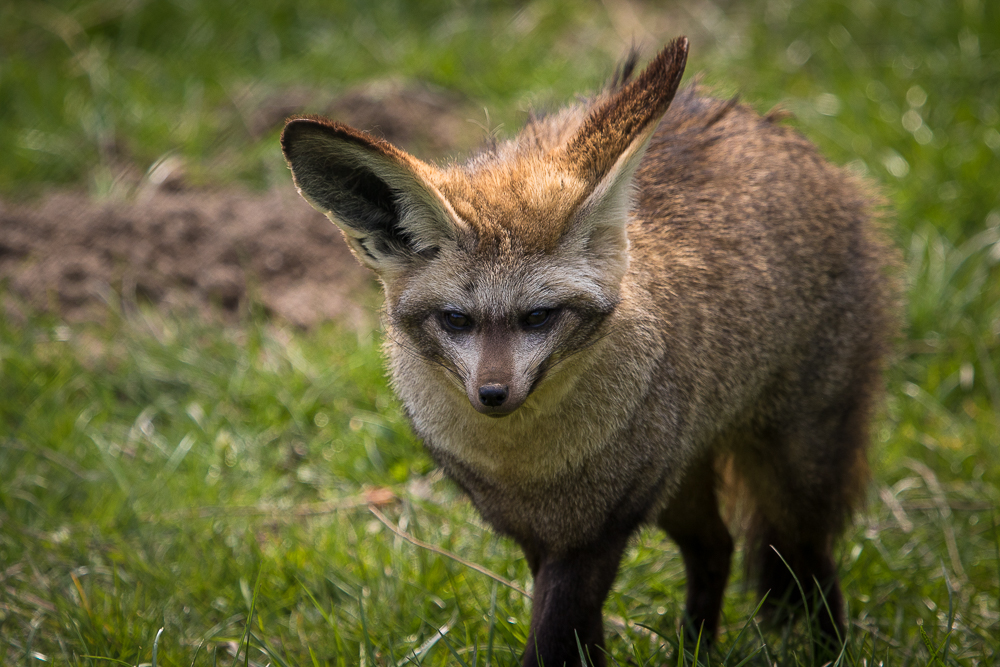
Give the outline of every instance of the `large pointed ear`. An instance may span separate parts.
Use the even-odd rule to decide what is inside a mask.
[[[567,240],[581,242],[600,250],[602,245],[611,244],[605,250],[614,253],[623,253],[627,248],[627,240],[624,233],[630,202],[632,176],[640,163],[650,139],[674,97],[682,77],[686,63],[689,43],[685,37],[679,37],[667,45],[649,64],[639,77],[618,86],[597,103],[579,129],[553,156],[566,169],[588,184],[591,192],[577,211],[574,221],[567,229]],[[631,62],[624,69],[631,70]]]
[[[381,275],[403,267],[434,252],[442,243],[455,238],[460,223],[436,188],[423,176],[432,168],[384,141],[342,124],[317,117],[301,117],[288,120],[281,137],[282,149],[299,192],[307,201],[330,218],[343,232],[356,257]]]
[[[574,136],[561,148],[562,158],[575,174],[592,184],[599,182],[620,162],[640,149],[651,135],[673,99],[683,74],[686,63],[689,43],[686,37],[679,37],[667,45],[649,64],[639,77],[620,85],[595,106]]]

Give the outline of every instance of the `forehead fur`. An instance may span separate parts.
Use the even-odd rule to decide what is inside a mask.
[[[587,193],[587,185],[577,177],[560,169],[542,155],[523,154],[512,158],[480,160],[469,164],[450,167],[436,176],[435,185],[461,220],[475,231],[478,251],[491,252],[514,247],[527,252],[553,253],[577,208]]]
[[[444,248],[428,263],[399,281],[387,286],[387,305],[392,318],[406,320],[412,318],[422,321],[431,310],[454,309],[472,315],[475,319],[488,318],[499,320],[522,317],[526,312],[540,308],[570,307],[580,311],[609,310],[617,300],[616,290],[605,288],[598,271],[577,253],[559,251],[551,255],[500,251],[495,253],[452,246]]]

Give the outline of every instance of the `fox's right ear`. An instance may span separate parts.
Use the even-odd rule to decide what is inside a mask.
[[[436,188],[421,173],[432,168],[384,141],[342,124],[317,117],[300,117],[288,120],[281,137],[282,149],[299,192],[307,201],[330,218],[342,230],[357,259],[381,275],[403,268],[411,262],[432,253],[444,242],[455,237],[460,223]]]

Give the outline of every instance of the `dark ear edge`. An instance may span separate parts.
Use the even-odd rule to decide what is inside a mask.
[[[689,47],[688,39],[682,36],[673,40],[655,57],[638,77],[617,89],[591,112],[577,133],[564,148],[564,155],[572,158],[574,171],[591,183],[596,183],[612,168],[619,156],[627,150],[633,141],[659,120],[667,110],[675,95],[685,69]]]
[[[364,233],[391,232],[400,216],[392,191],[384,179],[368,165],[373,159],[363,159],[364,153],[373,152],[391,160],[391,147],[378,145],[383,142],[344,125],[318,117],[296,117],[288,120],[281,136],[282,151],[293,175],[293,180],[303,197],[321,211],[333,214],[351,228]]]
[[[291,170],[298,190],[314,207],[328,215],[344,232],[363,263],[381,271],[387,260],[428,252],[437,240],[437,234],[427,232],[434,227],[436,232],[446,231],[446,225],[432,223],[446,216],[423,180],[414,171],[411,163],[417,161],[387,142],[340,123],[316,116],[302,116],[289,119],[281,135],[282,152]]]
[[[353,143],[366,149],[372,149],[390,158],[403,162],[408,157],[405,153],[386,141],[363,131],[351,127],[345,124],[317,115],[298,115],[287,118],[280,140],[283,154],[289,163],[297,154],[296,148],[299,141],[310,132],[317,132],[324,133],[331,138],[338,139]]]

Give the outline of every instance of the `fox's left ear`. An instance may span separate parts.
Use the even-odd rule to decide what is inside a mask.
[[[689,44],[685,37],[679,37],[666,46],[637,78],[616,89],[594,108],[575,134],[552,155],[555,160],[562,163],[562,167],[587,183],[590,191],[564,236],[569,243],[582,243],[599,251],[624,253],[627,248],[625,230],[630,202],[630,190],[632,177],[642,158],[651,137],[674,97],[684,72]]]
[[[384,278],[426,257],[443,243],[455,238],[461,224],[426,175],[433,168],[381,139],[339,123],[318,117],[301,117],[288,120],[281,137],[282,150],[299,191],[306,200],[340,227],[356,257]]]

